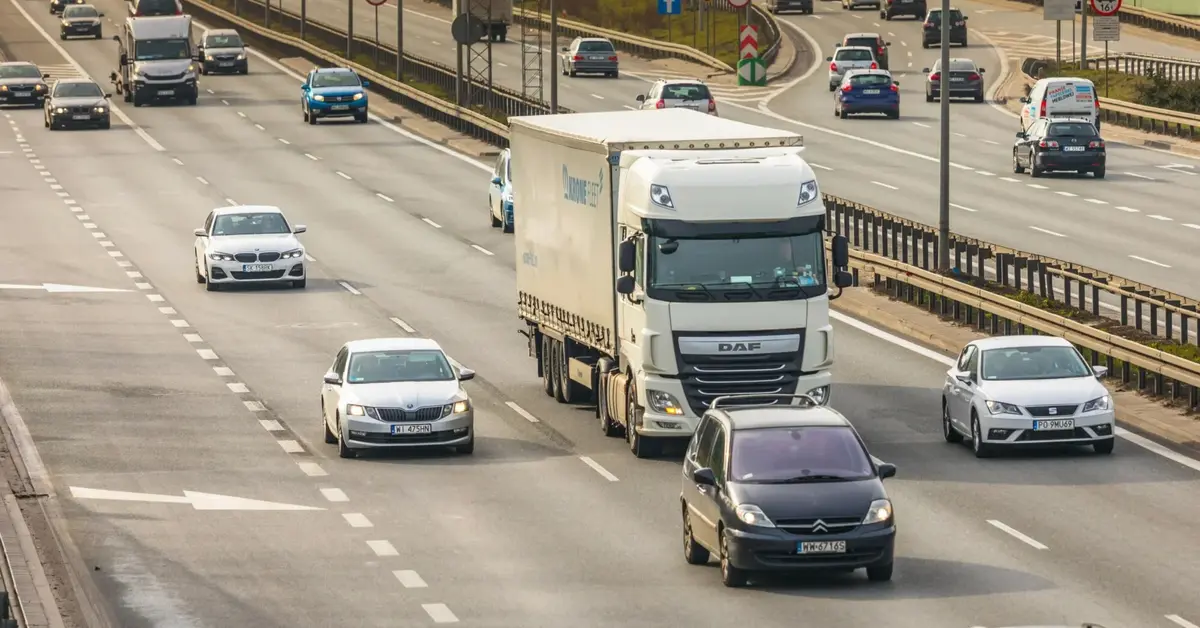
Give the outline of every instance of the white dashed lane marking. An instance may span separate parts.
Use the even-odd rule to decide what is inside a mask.
[[[351,527],[358,528],[367,528],[375,526],[366,516],[360,513],[344,513],[342,516]]]
[[[1049,550],[1047,546],[998,520],[986,520],[989,524],[1032,547],[1039,550]]]
[[[408,570],[397,570],[392,573],[404,588],[428,588],[427,583],[420,577],[416,571]]]
[[[349,501],[349,499],[345,492],[337,488],[321,488],[320,491],[323,496],[330,502],[336,502],[340,503]]]
[[[1130,258],[1139,261],[1163,268],[1171,268],[1171,266],[1154,260],[1139,256],[1135,255],[1129,255]]]
[[[399,552],[395,548],[392,543],[386,540],[372,540],[366,542],[368,546],[374,552],[376,556],[383,557],[399,556]]]
[[[1068,237],[1059,233],[1042,228],[1035,226],[1030,226],[1030,228],[1036,231],[1047,234],[1053,236],[1063,238]]]
[[[456,623],[459,621],[457,617],[445,604],[438,603],[432,604],[422,604],[422,607],[435,623]]]
[[[432,227],[436,229],[441,229],[442,227],[440,224],[428,218],[422,218],[421,220]]]

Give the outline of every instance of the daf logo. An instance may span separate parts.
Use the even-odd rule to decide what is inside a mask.
[[[1055,407],[1050,407],[1048,413],[1051,415],[1055,415],[1058,413],[1058,409]]]
[[[740,342],[736,343],[718,343],[718,352],[748,352],[760,350],[763,343],[757,342],[751,342],[745,343]]]
[[[815,532],[827,532],[828,530],[824,521],[819,519],[813,524],[812,531]]]

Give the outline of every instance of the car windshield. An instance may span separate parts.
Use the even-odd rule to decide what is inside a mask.
[[[850,38],[842,45],[847,46],[859,46],[873,48],[879,44],[878,40],[874,38]]]
[[[13,64],[9,65],[0,65],[0,79],[17,79],[21,78],[38,79],[42,79],[42,74],[36,66],[29,64]]]
[[[1072,122],[1068,123],[1054,123],[1050,125],[1046,135],[1053,136],[1086,137],[1094,137],[1096,134],[1094,127],[1089,123],[1079,122]]]
[[[650,273],[649,287],[655,289],[689,291],[700,297],[718,290],[735,290],[785,288],[809,288],[812,294],[818,294],[825,286],[824,249],[820,231],[801,235],[749,238],[676,239],[651,236]]]
[[[189,40],[185,38],[174,38],[172,39],[161,39],[139,40],[135,42],[135,60],[140,61],[163,60],[190,59],[191,57]]]
[[[611,43],[607,41],[580,41],[577,51],[581,52],[600,53],[609,53],[614,52],[615,49]]]
[[[668,100],[700,101],[710,99],[711,95],[707,87],[702,84],[664,84],[662,92],[662,98]]]
[[[873,55],[869,50],[859,49],[843,49],[838,50],[835,56],[835,61],[870,61],[874,59]]]
[[[80,98],[89,97],[102,98],[104,94],[101,88],[96,83],[90,83],[60,82],[55,85],[52,95],[55,98]]]
[[[851,76],[850,80],[853,87],[869,87],[876,88],[889,86],[892,82],[891,76],[880,74],[859,74]]]
[[[221,236],[279,234],[291,233],[289,227],[281,213],[271,212],[264,212],[262,213],[249,213],[227,214],[217,216],[214,223],[212,235]]]
[[[93,18],[98,17],[99,13],[93,6],[87,5],[77,5],[73,6],[70,6],[65,9],[63,15],[64,18]]]
[[[733,431],[731,452],[731,481],[743,483],[790,483],[847,481],[868,479],[875,476],[871,462],[853,431],[845,426],[821,426],[817,427],[778,427]]]
[[[346,382],[354,384],[366,384],[420,381],[450,381],[455,379],[454,372],[441,350],[392,350],[386,351],[361,352],[351,355]]]
[[[315,88],[340,87],[356,87],[360,85],[360,81],[357,75],[351,72],[318,72],[313,76],[312,86]]]
[[[221,34],[219,35],[209,35],[205,40],[205,48],[239,48],[243,46],[243,42],[237,34]]]
[[[986,350],[982,352],[981,375],[982,379],[992,381],[1031,380],[1077,378],[1091,376],[1092,372],[1073,347],[1053,346],[1049,347],[1021,347]]]

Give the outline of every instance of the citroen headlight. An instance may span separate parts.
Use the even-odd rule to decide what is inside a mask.
[[[303,249],[297,249],[282,253],[280,256],[281,259],[295,259],[303,257],[304,253]]]
[[[891,501],[887,499],[877,499],[871,503],[867,513],[862,522],[863,525],[885,523],[891,521],[893,514]]]
[[[353,96],[353,100],[358,101],[356,100],[361,100],[364,96],[364,94],[360,92],[359,93],[355,93]]]
[[[323,95],[318,94],[314,94],[313,96],[312,94],[312,99],[319,102],[324,102],[325,99]]]
[[[748,525],[767,528],[774,528],[775,525],[758,506],[747,504],[736,506],[736,514],[739,520]]]
[[[195,64],[190,64],[185,72],[189,73],[193,73],[197,70]]]
[[[59,114],[63,114],[67,112],[67,108],[59,107],[54,109],[55,113]]]
[[[243,52],[238,54],[237,59],[238,60],[244,60],[247,58],[245,52]]]
[[[1099,411],[1108,411],[1111,407],[1111,396],[1106,395],[1086,402],[1083,406],[1081,412],[1085,413]]]
[[[803,206],[819,198],[819,192],[816,180],[812,180],[802,183],[798,201],[798,206]]]
[[[989,412],[994,415],[1022,415],[1021,409],[1017,406],[1013,404],[990,400],[985,403]]]
[[[657,412],[675,416],[680,416],[684,415],[684,411],[676,398],[672,395],[665,392],[654,390],[647,390],[646,394],[648,402],[651,408]]]
[[[346,412],[348,416],[366,416],[366,410],[363,406],[359,405],[351,404],[346,405]]]
[[[234,256],[226,253],[215,252],[209,254],[209,259],[216,261],[234,261]]]
[[[205,58],[206,61],[214,61],[214,57],[211,55],[206,55]]]
[[[668,208],[674,209],[673,200],[667,187],[662,185],[652,184],[650,187],[650,197],[652,202],[657,205]]]
[[[828,403],[830,394],[830,385],[825,385],[809,390],[806,394],[814,398],[819,405],[825,405]]]

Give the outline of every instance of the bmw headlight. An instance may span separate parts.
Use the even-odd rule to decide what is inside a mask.
[[[63,107],[56,107],[54,111],[59,114],[63,114],[67,112],[67,109]]]
[[[1021,409],[1017,406],[1013,404],[990,400],[985,403],[989,412],[994,415],[1022,415]]]
[[[366,416],[366,410],[362,405],[348,404],[346,407],[346,412],[348,416]]]
[[[103,106],[98,106],[93,109],[97,113],[101,113],[101,114],[106,112],[106,108]]]
[[[312,99],[319,102],[323,102],[325,99],[323,95],[318,94],[314,94],[313,96],[312,94]]]
[[[215,252],[209,254],[209,259],[216,261],[234,261],[234,256],[226,253]]]
[[[360,99],[364,98],[364,94],[360,92],[353,95],[353,100],[357,101],[358,100],[362,100]]]
[[[812,180],[802,183],[797,206],[802,206],[819,198],[819,192],[816,180]]]
[[[1084,413],[1099,411],[1105,411],[1111,409],[1111,398],[1107,395],[1086,402],[1080,411]]]
[[[674,209],[673,200],[667,187],[662,185],[652,184],[650,187],[650,198],[653,203],[660,206]]]
[[[872,502],[862,523],[863,525],[885,523],[891,521],[893,514],[891,500],[885,499],[877,499]]]
[[[739,520],[748,525],[767,528],[774,528],[775,525],[758,506],[747,504],[736,506],[736,514]]]
[[[303,257],[304,253],[302,249],[297,249],[282,253],[280,256],[281,259],[295,259]]]
[[[677,399],[672,395],[665,392],[654,390],[646,390],[647,400],[651,408],[656,411],[662,413],[675,416],[682,416],[684,412]]]

